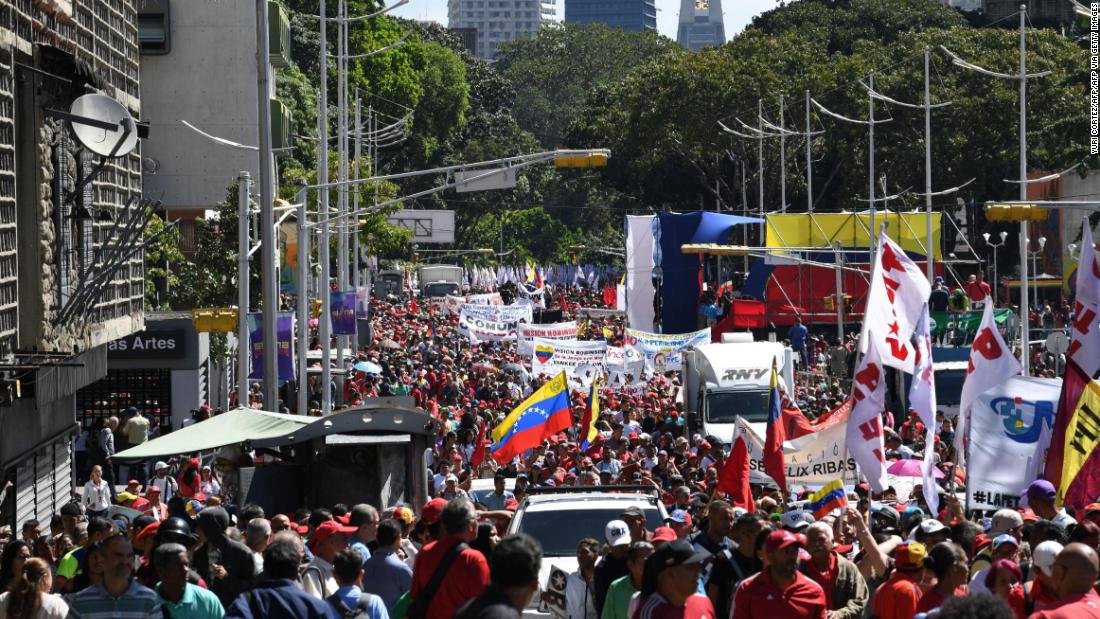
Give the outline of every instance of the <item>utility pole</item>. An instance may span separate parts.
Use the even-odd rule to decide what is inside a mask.
[[[925,204],[926,234],[926,262],[927,278],[931,283],[934,279],[934,251],[933,242],[932,189],[931,150],[931,127],[930,70],[930,50],[926,47],[924,51],[924,110],[925,132]]]
[[[248,171],[240,171],[238,178],[238,276],[238,320],[237,381],[238,407],[248,407],[248,377],[250,373],[251,351],[249,329],[249,262],[248,257],[250,249],[249,221],[250,217],[250,175]]]
[[[298,181],[297,203],[298,201],[297,246],[298,274],[297,299],[297,351],[298,381],[296,413],[304,416],[308,411],[308,370],[309,298],[308,287],[310,255],[310,239],[311,229],[307,227],[307,198],[304,179]]]
[[[264,405],[270,410],[278,411],[278,384],[276,320],[279,309],[279,300],[275,273],[276,247],[274,213],[274,163],[270,117],[270,76],[268,18],[268,0],[257,0],[257,81],[259,136],[259,165],[262,278],[263,383]]]
[[[785,146],[786,132],[784,128],[784,118],[785,114],[784,95],[780,93],[779,98],[779,120],[780,156],[781,201],[780,212],[785,214],[787,205],[786,196],[786,177],[785,154]]]
[[[810,90],[805,90],[805,144],[806,158],[807,180],[807,213],[813,215],[813,189],[812,166],[812,152],[810,94]]]
[[[869,241],[871,264],[874,264],[874,259],[877,248],[876,215],[875,193],[874,138],[874,97],[869,93],[868,97],[869,155],[869,206],[870,210],[869,229]],[[874,90],[874,73],[869,74],[869,89]]]
[[[319,320],[319,336],[321,347],[321,366],[322,415],[327,415],[332,413],[331,372],[331,295],[329,282],[330,276],[330,224],[326,223],[330,216],[328,196],[329,173],[328,156],[328,139],[329,135],[327,113],[328,109],[327,76],[328,68],[327,45],[327,17],[325,0],[319,0],[320,18],[320,95],[318,119],[319,125],[319,143],[320,147],[318,159],[319,210],[320,221],[327,221],[322,225],[319,251],[320,273],[320,280],[317,292],[321,300],[322,308]]]
[[[338,161],[338,180],[342,182],[348,180],[347,89],[348,35],[347,4],[346,0],[339,0],[338,52],[337,59],[338,85],[338,120],[337,139]],[[337,287],[342,292],[348,288],[348,227],[352,222],[345,219],[337,229]],[[344,368],[344,353],[350,340],[349,336],[343,335],[337,337],[336,367]],[[344,216],[348,211],[348,185],[341,185],[338,191],[338,212]],[[338,390],[337,400],[342,403],[342,390]]]
[[[357,90],[355,102],[355,120],[354,177],[356,181],[361,177],[362,135],[363,130],[362,125],[360,99]],[[353,220],[355,224],[352,228],[351,251],[352,285],[357,291],[361,284],[359,234],[358,215]],[[353,207],[356,213],[359,209],[360,191],[357,185],[354,195]]]

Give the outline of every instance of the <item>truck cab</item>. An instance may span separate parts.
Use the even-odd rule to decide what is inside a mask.
[[[379,272],[374,281],[372,294],[377,298],[384,299],[391,295],[397,300],[400,301],[404,299],[404,273],[399,270],[384,270]]]
[[[693,350],[684,352],[685,400],[689,432],[715,437],[724,444],[731,444],[735,437],[737,417],[741,417],[761,436],[765,435],[769,409],[770,387],[770,375],[773,359],[777,362],[780,378],[789,392],[793,383],[793,358],[791,350],[776,342],[754,342],[751,334],[725,333],[722,342],[699,345]]]
[[[458,266],[437,264],[439,265],[423,265],[418,268],[418,285],[421,296],[427,298],[442,298],[448,295],[457,296],[462,294],[461,289],[463,281],[463,268]]]

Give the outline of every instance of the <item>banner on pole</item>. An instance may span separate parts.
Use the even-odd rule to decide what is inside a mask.
[[[517,325],[518,353],[523,354],[534,354],[534,339],[538,338],[546,340],[563,341],[575,341],[577,334],[577,325],[575,321],[550,324],[525,324],[521,323]],[[525,307],[530,309],[530,305]]]
[[[575,341],[560,341],[535,338],[533,342],[532,373],[536,375],[541,374],[554,374],[563,370],[572,375],[577,375],[588,371],[599,370],[603,368],[607,347],[606,342]]]
[[[626,328],[625,344],[633,347],[645,357],[645,369],[656,372],[662,372],[681,369],[682,357],[682,352],[697,345],[710,342],[711,333],[709,328],[682,334],[661,334]]]
[[[464,308],[459,314],[458,333],[468,338],[474,344],[487,341],[499,341],[515,339],[516,335],[516,323],[491,320],[469,315]]]
[[[367,287],[358,287],[355,292],[356,298],[356,318],[361,319],[368,319],[369,317],[370,289]]]
[[[1020,508],[1020,496],[1034,479],[1048,448],[1061,388],[1061,380],[1014,376],[978,395],[971,408],[970,441],[970,456],[967,474],[967,489],[970,509]]]
[[[521,304],[505,305],[485,304],[467,304],[461,306],[460,313],[465,313],[468,317],[478,318],[490,321],[515,323],[524,322],[533,322],[533,315],[532,306]]]
[[[278,380],[294,380],[296,376],[296,361],[294,353],[294,332],[295,318],[293,313],[287,312],[279,312],[276,317],[276,335]],[[263,380],[263,355],[264,351],[263,340],[262,313],[248,313],[250,335],[251,365],[250,379]]]
[[[335,291],[331,293],[330,302],[332,335],[356,335],[356,291]]]
[[[793,484],[822,485],[839,478],[845,484],[857,484],[858,476],[855,459],[848,454],[846,443],[847,422],[843,421],[827,427],[818,432],[784,442],[783,449],[788,488]],[[750,481],[755,485],[774,481],[764,472],[764,439],[756,434],[743,418],[737,417],[735,436],[743,436],[748,447],[750,466]]]

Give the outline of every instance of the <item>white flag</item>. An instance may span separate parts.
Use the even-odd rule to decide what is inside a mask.
[[[915,350],[916,356],[912,381],[909,394],[910,408],[916,412],[927,429],[922,466],[922,488],[925,500],[933,515],[938,513],[938,497],[933,471],[935,460],[936,399],[929,318],[926,305],[915,333]]]
[[[960,394],[959,414],[956,423],[954,445],[956,453],[956,463],[960,466],[965,465],[965,442],[969,429],[970,410],[977,396],[1022,371],[1021,365],[1003,339],[994,319],[993,310],[993,303],[987,302],[983,311],[983,318],[973,341],[966,375]]]
[[[884,364],[912,374],[915,352],[910,341],[923,307],[930,295],[931,287],[924,273],[905,253],[883,233],[880,238],[866,303],[865,316],[860,342],[860,351],[866,353],[871,346],[877,348]]]
[[[1076,286],[1071,333],[1071,341],[1067,355],[1089,376],[1093,376],[1100,368],[1100,335],[1096,329],[1100,320],[1100,266],[1098,266],[1090,227],[1087,216],[1083,221],[1081,248],[1076,275]]]
[[[881,415],[885,408],[885,381],[884,368],[876,347],[870,347],[856,372],[853,380],[852,395],[854,403],[848,422],[846,440],[848,450],[875,493],[881,493],[885,487],[886,477],[886,465],[884,455],[884,440]]]

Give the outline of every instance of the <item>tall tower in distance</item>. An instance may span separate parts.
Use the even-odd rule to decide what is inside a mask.
[[[677,40],[679,44],[694,52],[709,46],[722,46],[726,41],[721,0],[681,0]]]

